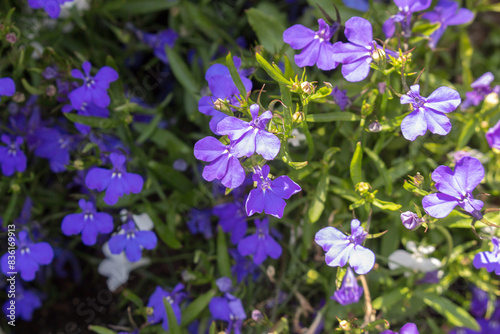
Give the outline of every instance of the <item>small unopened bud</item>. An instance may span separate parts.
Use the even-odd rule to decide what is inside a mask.
[[[341,320],[343,321],[340,321],[339,325],[341,329],[346,330],[350,330],[351,328],[351,326],[349,322],[345,320]]]
[[[410,230],[412,230],[416,228],[422,224],[424,219],[420,218],[419,218],[417,214],[410,211],[406,211],[406,212],[401,213],[401,220],[404,227]]]
[[[323,82],[326,87],[330,89],[333,89],[333,85],[331,83],[327,82]]]
[[[363,182],[358,182],[360,183],[356,184],[355,188],[358,192],[362,194],[368,192],[371,187],[369,183]]]
[[[387,86],[385,82],[379,82],[377,85],[378,89],[381,94],[384,94]]]
[[[293,122],[300,123],[304,121],[304,114],[301,112],[295,112],[293,116],[292,117]]]
[[[312,284],[318,279],[319,275],[317,271],[312,269],[310,269],[307,273],[307,282],[308,284]]]
[[[52,97],[53,96],[57,93],[57,89],[56,88],[54,85],[50,85],[48,86],[47,86],[46,90],[46,94],[48,97]]]
[[[73,164],[74,167],[78,170],[84,170],[84,163],[80,160],[75,160]]]
[[[6,41],[12,44],[16,43],[17,39],[17,38],[15,33],[8,33],[5,38],[6,38]]]
[[[373,60],[377,63],[381,60],[385,59],[386,57],[385,51],[383,49],[379,49],[377,48],[371,55]]]
[[[487,121],[483,121],[480,123],[480,127],[483,129],[487,129],[486,130],[490,128],[488,127],[490,127],[488,122]]]
[[[267,271],[268,272],[266,272],[269,279],[273,282],[274,280],[275,273],[275,269],[271,264],[269,267],[268,265]]]
[[[291,91],[296,92],[298,91],[300,87],[299,84],[300,83],[295,82],[292,84]]]
[[[253,310],[252,313],[252,319],[256,322],[262,321],[263,317],[262,313],[258,310]]]
[[[21,189],[22,188],[18,185],[20,184],[15,183],[10,186],[12,187],[10,187],[13,193],[19,193]]]
[[[379,132],[382,130],[382,126],[381,125],[378,121],[374,121],[368,125],[368,129],[369,131],[374,133]]]
[[[154,311],[152,307],[146,307],[145,311],[146,315],[152,315]]]
[[[419,185],[419,184],[423,183],[424,179],[424,178],[421,174],[417,172],[417,173],[414,177],[414,181],[415,185]]]
[[[25,101],[25,97],[24,93],[20,92],[16,92],[13,96],[12,98],[14,102],[19,103],[23,102]]]
[[[303,92],[303,93],[307,94],[311,94],[313,91],[313,85],[310,83],[306,81],[302,83],[301,84],[301,88]]]
[[[127,115],[124,120],[126,124],[131,124],[133,120],[133,116],[131,115]]]
[[[219,98],[214,102],[214,105],[215,109],[220,110],[221,110],[225,107],[224,102],[225,101]]]

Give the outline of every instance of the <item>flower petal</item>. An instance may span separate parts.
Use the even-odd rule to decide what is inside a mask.
[[[424,197],[422,200],[422,204],[426,212],[431,216],[435,218],[443,218],[450,214],[453,209],[458,205],[458,200],[448,195],[441,193],[434,193]]]
[[[414,141],[418,136],[422,136],[426,133],[427,129],[427,122],[423,112],[420,108],[415,110],[411,113],[405,117],[401,123],[401,127],[402,133],[405,139],[412,141]]]
[[[289,44],[292,49],[302,49],[306,47],[314,38],[316,33],[312,30],[300,24],[296,24],[287,29],[283,33],[283,41],[288,44]]]

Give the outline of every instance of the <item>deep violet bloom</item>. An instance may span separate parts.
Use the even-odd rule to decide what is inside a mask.
[[[155,33],[148,33],[136,28],[131,24],[126,25],[133,31],[139,40],[148,45],[153,49],[155,56],[165,64],[169,64],[165,49],[166,46],[173,48],[178,37],[178,33],[172,29],[167,29],[161,30]]]
[[[231,272],[233,276],[235,275],[237,279],[238,284],[244,280],[250,275],[255,282],[260,273],[259,267],[251,260],[240,254],[237,249],[229,249],[228,251],[231,256],[235,261],[235,264],[231,268]]]
[[[210,164],[204,167],[202,175],[204,179],[210,182],[216,179],[221,180],[221,182],[225,187],[233,189],[241,185],[245,179],[245,172],[238,158],[241,157],[234,149],[232,145],[225,145],[213,137],[205,137],[197,142],[194,147],[194,156],[198,159],[203,161],[210,162]]]
[[[124,155],[117,153],[111,153],[109,157],[113,166],[111,170],[96,167],[90,170],[87,175],[85,181],[88,188],[100,191],[106,190],[104,198],[104,202],[109,205],[113,205],[118,202],[118,198],[126,194],[132,193],[136,194],[140,193],[143,187],[143,180],[141,176],[137,174],[127,172],[125,166],[126,159]]]
[[[386,330],[381,333],[382,334],[419,334],[419,332],[417,326],[413,323],[407,323],[401,328],[400,332],[394,332],[390,330]]]
[[[445,114],[454,111],[460,105],[461,101],[459,93],[453,89],[443,86],[435,90],[429,97],[425,98],[420,95],[420,85],[413,85],[407,93],[401,96],[400,101],[401,104],[411,104],[413,109],[411,113],[404,118],[401,124],[402,135],[408,140],[413,141],[419,136],[423,136],[428,128],[433,134],[445,135],[449,133],[451,129],[451,122]]]
[[[6,276],[10,272],[20,272],[21,278],[25,281],[30,281],[34,279],[36,273],[39,269],[41,265],[46,265],[51,263],[54,255],[52,248],[47,242],[33,243],[25,230],[19,232],[18,236],[15,240],[16,245],[14,270],[11,269],[8,260],[9,253],[4,254],[1,259],[1,267],[2,271]]]
[[[480,318],[478,317],[483,317],[486,315],[489,299],[488,293],[479,288],[474,286],[472,289],[472,296],[471,301],[470,308],[469,312],[475,317]]]
[[[144,248],[150,250],[154,249],[157,244],[157,236],[153,231],[145,230],[139,230],[136,226],[135,221],[129,215],[129,219],[122,226],[120,233],[113,235],[109,240],[109,248],[112,254],[121,254],[124,250],[127,258],[130,262],[136,262],[140,260],[142,256],[142,249]]]
[[[473,260],[473,264],[476,269],[485,268],[489,272],[495,272],[495,274],[500,275],[500,240],[496,237],[492,237],[493,250],[490,252],[484,251],[486,252],[480,252],[476,254]]]
[[[70,214],[64,217],[61,228],[63,233],[68,236],[82,233],[82,240],[85,245],[94,245],[97,239],[97,235],[100,233],[104,234],[109,233],[113,230],[113,220],[110,214],[101,212],[97,212],[94,203],[90,201],[88,202],[81,198],[78,203],[82,211],[81,213]]]
[[[414,12],[422,11],[427,9],[430,7],[432,0],[394,0],[394,2],[398,7],[399,12],[388,19],[383,23],[382,29],[387,38],[391,38],[394,34],[396,29],[395,24],[396,22],[400,22],[404,33],[406,38],[411,35],[411,17]]]
[[[472,89],[473,87],[473,91],[466,93],[466,100],[461,104],[461,109],[464,110],[471,106],[478,106],[485,98],[485,97],[491,93],[500,94],[500,87],[498,84],[493,88],[490,87],[491,83],[493,82],[494,78],[493,74],[490,72],[485,73],[470,85]]]
[[[282,247],[272,237],[269,233],[269,222],[267,217],[261,220],[257,219],[254,221],[256,226],[256,233],[240,240],[238,244],[238,251],[242,256],[253,255],[253,260],[256,265],[260,264],[269,257],[277,259],[282,255]]]
[[[217,127],[217,132],[221,135],[227,135],[230,139],[234,154],[238,157],[249,157],[255,153],[260,154],[265,160],[273,160],[279,152],[281,143],[278,137],[266,130],[268,124],[272,117],[272,112],[268,110],[264,112],[259,117],[259,104],[254,104],[250,106],[250,112],[253,119],[249,122],[233,117],[227,117],[220,121]]]
[[[283,34],[283,39],[285,43],[289,44],[292,49],[298,50],[303,49],[302,52],[294,57],[296,64],[301,67],[317,65],[320,70],[331,70],[337,67],[338,63],[334,61],[332,57],[333,51],[333,46],[330,40],[339,27],[337,22],[330,26],[322,19],[318,19],[319,30],[316,32],[302,25],[297,24],[285,30]]]
[[[209,309],[214,319],[228,322],[228,333],[234,332],[234,334],[240,334],[244,319],[246,319],[246,315],[241,300],[230,293],[232,289],[232,284],[230,278],[225,277],[217,279],[216,284],[221,292],[224,293],[223,297],[213,297],[209,303]]]
[[[190,209],[189,220],[187,221],[187,225],[192,235],[193,234],[202,234],[207,239],[213,238],[213,230],[211,222],[211,210],[207,209],[203,209],[201,210],[192,208],[194,209]]]
[[[286,204],[285,199],[289,199],[292,195],[301,191],[301,187],[285,175],[272,180],[269,178],[270,166],[264,165],[261,169],[258,165],[254,167],[253,181],[257,182],[257,186],[250,191],[245,204],[247,215],[250,216],[256,213],[264,212],[278,218],[282,218]]]
[[[448,26],[464,24],[473,20],[474,16],[473,12],[465,8],[458,8],[458,3],[450,0],[440,0],[432,11],[426,13],[421,17],[428,20],[432,23],[440,23],[440,27],[430,35],[430,40],[429,45],[433,50]]]
[[[60,11],[61,11],[61,7],[64,3],[74,1],[72,0],[28,0],[28,4],[31,8],[36,9],[43,8],[49,16],[50,17],[54,19],[59,17]]]
[[[3,175],[10,176],[17,172],[25,172],[27,165],[27,160],[26,156],[23,151],[20,147],[24,142],[23,138],[18,136],[14,139],[7,135],[1,135],[1,141],[8,146],[0,146],[0,163]]]
[[[94,77],[89,74],[92,66],[90,62],[86,61],[82,66],[84,73],[78,69],[74,69],[70,72],[74,78],[82,79],[84,81],[82,86],[78,87],[69,94],[69,98],[73,107],[78,110],[79,110],[84,102],[88,103],[93,102],[97,107],[106,108],[110,103],[110,99],[107,92],[110,83],[116,81],[118,78],[118,73],[112,68],[108,66],[102,67]]]
[[[104,118],[109,118],[109,109],[105,108],[98,107],[98,106],[91,102],[83,102],[81,106],[77,110],[77,115],[84,116],[88,116]],[[91,129],[90,126],[79,123],[74,123],[77,130],[81,133],[85,135],[89,133]],[[62,112],[66,113],[76,109],[70,104],[62,107]]]
[[[16,291],[14,308],[16,316],[18,316],[25,321],[32,321],[34,311],[42,306],[42,303],[39,292],[33,289],[27,289],[23,287],[20,281],[16,280],[15,285]],[[2,309],[5,315],[10,314],[10,310],[7,308],[11,307],[10,300],[7,300],[3,305]]]
[[[217,205],[213,209],[213,214],[219,217],[219,222],[224,232],[231,233],[231,242],[236,245],[245,235],[247,231],[247,224],[243,201],[237,200],[230,203],[225,203]]]
[[[480,211],[485,203],[474,198],[472,192],[479,184],[484,177],[484,168],[478,159],[471,157],[464,157],[456,163],[454,172],[448,166],[440,166],[434,170],[431,176],[436,188],[439,192],[428,195],[423,198],[422,203],[425,211],[431,216],[435,218],[444,218],[458,205],[477,219],[481,219],[482,215]]]
[[[363,80],[368,76],[370,69],[370,65],[373,59],[372,56],[379,58],[384,52],[383,48],[373,40],[372,24],[367,20],[359,17],[353,17],[345,23],[345,35],[349,43],[336,42],[332,48],[333,53],[332,57],[335,62],[342,63],[342,74],[347,81],[356,82]],[[385,50],[385,53],[394,54],[392,51]]]
[[[13,96],[16,90],[14,81],[10,78],[6,77],[7,78],[0,78],[0,97],[3,96]]]
[[[342,111],[350,104],[350,101],[347,95],[347,90],[342,90],[337,87],[339,86],[337,86],[332,89],[332,93],[330,95],[332,96],[333,100],[339,107]]]
[[[185,287],[182,283],[178,283],[171,292],[168,292],[159,286],[157,286],[154,292],[150,297],[148,303],[148,307],[153,309],[153,315],[148,315],[148,319],[150,323],[154,324],[162,322],[162,326],[165,331],[169,331],[169,326],[168,319],[165,307],[164,300],[165,299],[171,304],[173,312],[176,318],[179,325],[181,321],[181,316],[180,303],[185,299],[186,293],[182,291]]]
[[[364,231],[359,220],[353,219],[351,222],[351,235],[347,236],[337,229],[330,226],[322,229],[315,234],[315,242],[322,247],[325,252],[325,260],[327,265],[333,267],[338,266],[342,267],[348,262],[355,272],[360,275],[368,273],[373,267],[375,263],[375,256],[373,252],[362,245],[367,236],[367,232]]]
[[[73,137],[55,128],[44,127],[37,130],[34,135],[36,146],[34,153],[35,155],[49,160],[50,168],[55,173],[66,171],[66,165],[68,165],[70,160],[70,155],[69,153],[73,143]]]
[[[337,290],[331,298],[336,301],[342,305],[348,305],[353,303],[357,303],[360,299],[363,293],[363,288],[359,286],[356,280],[354,273],[350,267],[349,267],[343,279],[341,287],[339,290]]]
[[[369,9],[369,0],[342,0],[345,6],[350,8],[365,12]]]

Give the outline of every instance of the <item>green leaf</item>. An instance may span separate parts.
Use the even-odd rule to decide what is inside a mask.
[[[425,36],[429,36],[434,32],[441,26],[440,23],[430,23],[423,21],[417,21],[414,25],[412,29],[412,33],[415,34],[421,34]]]
[[[126,289],[122,291],[122,296],[126,299],[130,301],[136,306],[139,308],[143,308],[144,306],[143,302],[142,302],[141,298],[134,294],[131,290],[127,289]]]
[[[269,62],[258,53],[256,53],[256,60],[271,78],[280,83],[281,83],[288,85],[292,83],[284,77],[280,69],[279,71],[272,66]]]
[[[220,226],[218,227],[217,242],[217,264],[219,271],[220,276],[231,277],[230,260],[226,240],[225,234]]]
[[[95,128],[106,129],[116,128],[118,126],[124,122],[117,119],[112,119],[99,117],[89,116],[84,116],[71,113],[63,113],[66,118],[72,122],[87,125]]]
[[[384,201],[380,200],[375,198],[373,201],[373,205],[381,209],[385,210],[396,211],[400,209],[401,207],[401,205],[392,202]]]
[[[472,84],[472,79],[471,62],[473,54],[473,50],[469,36],[466,29],[462,29],[460,36],[460,42],[459,46],[460,52],[460,56],[462,75],[462,79],[464,87],[468,87]]]
[[[241,95],[245,98],[247,94],[246,90],[240,76],[237,71],[236,67],[235,67],[232,55],[230,51],[226,57],[226,65],[228,68],[232,79],[234,83],[238,89]]]
[[[479,123],[478,119],[474,117],[469,120],[465,125],[460,133],[460,135],[457,141],[456,151],[460,150],[467,145],[473,135],[474,135],[476,127]]]
[[[215,321],[212,321],[212,322],[209,329],[209,334],[217,334],[216,324]]]
[[[169,330],[168,333],[171,334],[182,334],[181,329],[178,322],[173,310],[172,306],[165,296],[163,300],[164,305],[166,310],[168,323]]]
[[[45,93],[45,91],[41,89],[31,86],[25,78],[22,78],[21,81],[24,88],[32,95],[44,95]]]
[[[199,99],[199,95],[200,87],[198,82],[193,76],[185,62],[180,56],[177,51],[165,45],[165,48],[172,72],[177,80],[194,98]]]
[[[251,8],[246,11],[246,13],[249,23],[256,34],[260,44],[264,47],[264,49],[271,53],[278,53],[284,44],[283,39],[283,33],[285,29],[282,23],[272,16],[256,8]]]
[[[329,184],[329,180],[328,169],[325,168],[318,183],[315,194],[308,211],[309,221],[310,223],[314,223],[318,221],[324,209],[327,195],[327,189]]]
[[[174,1],[142,0],[116,0],[114,1],[107,1],[101,8],[102,11],[108,11],[113,13],[126,14],[132,14],[137,15],[151,13],[155,13],[159,11],[168,9],[178,5],[178,1]]]
[[[463,327],[472,329],[478,331],[481,329],[475,319],[466,311],[448,299],[433,293],[422,292],[424,293],[414,294],[423,300],[425,304],[432,308],[437,312],[444,316],[452,325],[459,327]]]
[[[216,294],[216,290],[209,290],[209,291],[201,295],[192,302],[183,310],[181,323],[181,327],[185,327],[193,321],[207,308],[210,301]]]
[[[96,333],[101,334],[116,334],[113,330],[100,326],[93,325],[89,325],[88,329]]]
[[[358,115],[348,112],[329,112],[331,113],[313,114],[308,114],[306,118],[307,123],[308,122],[323,122],[344,121],[358,121],[361,119]]]
[[[310,101],[326,97],[330,95],[333,89],[326,86],[323,87],[322,87],[313,94],[307,99]]]
[[[390,309],[394,305],[407,296],[410,292],[409,287],[401,287],[391,291],[387,292],[373,300],[372,305],[374,309],[379,310],[383,307],[386,309]]]
[[[161,221],[148,201],[145,209],[147,213],[150,217],[154,224],[154,227],[157,233],[160,238],[165,244],[171,248],[176,249],[180,249],[182,246],[178,239],[175,236],[175,232],[170,230],[167,225]]]
[[[11,220],[13,220],[15,212],[15,211],[19,197],[19,191],[13,191],[13,193],[10,197],[9,202],[6,209],[3,214],[3,226],[5,227],[10,224]]]
[[[359,183],[362,182],[362,166],[363,151],[361,146],[361,142],[356,143],[356,148],[353,156],[351,161],[350,168],[351,179],[353,183],[354,186]]]
[[[410,114],[410,112],[409,112],[402,115],[395,117],[390,118],[387,120],[380,122],[381,127],[381,131],[391,131],[401,126],[402,121],[406,116]]]
[[[388,196],[392,194],[392,186],[393,182],[392,178],[380,156],[371,150],[365,147],[364,151],[373,162],[374,162],[379,174],[384,178],[385,184],[385,192]]]

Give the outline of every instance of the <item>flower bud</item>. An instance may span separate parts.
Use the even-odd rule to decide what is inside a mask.
[[[351,326],[349,322],[345,320],[343,320],[339,322],[339,325],[341,329],[346,330],[350,330],[351,328]]]
[[[25,101],[25,97],[24,93],[20,92],[16,92],[13,96],[12,98],[14,102],[19,103],[23,102]]]
[[[50,97],[54,96],[57,92],[57,90],[55,86],[53,85],[49,85],[48,87],[47,85],[46,91],[47,92],[45,92],[48,97]]]
[[[374,133],[379,132],[382,130],[382,126],[381,125],[378,121],[374,121],[368,125],[368,129],[369,131]]]
[[[253,310],[252,313],[252,319],[256,322],[262,321],[263,317],[262,313],[258,310]]]
[[[304,114],[301,112],[295,112],[293,116],[292,117],[293,122],[298,123],[302,123],[304,120]]]
[[[401,220],[404,227],[410,230],[412,230],[416,228],[422,224],[423,220],[422,218],[419,218],[417,214],[410,211],[406,211],[401,214]]]
[[[301,88],[303,92],[303,93],[307,94],[311,94],[314,90],[314,88],[312,84],[306,81],[301,83]]]
[[[224,100],[223,100],[219,98],[214,102],[214,108],[218,110],[222,110],[225,106],[224,104]]]
[[[363,182],[358,182],[360,183],[356,184],[355,188],[360,194],[364,194],[364,193],[368,192],[371,187],[369,183]]]
[[[6,38],[6,41],[12,44],[16,43],[17,39],[17,38],[15,33],[8,33],[5,38]]]

